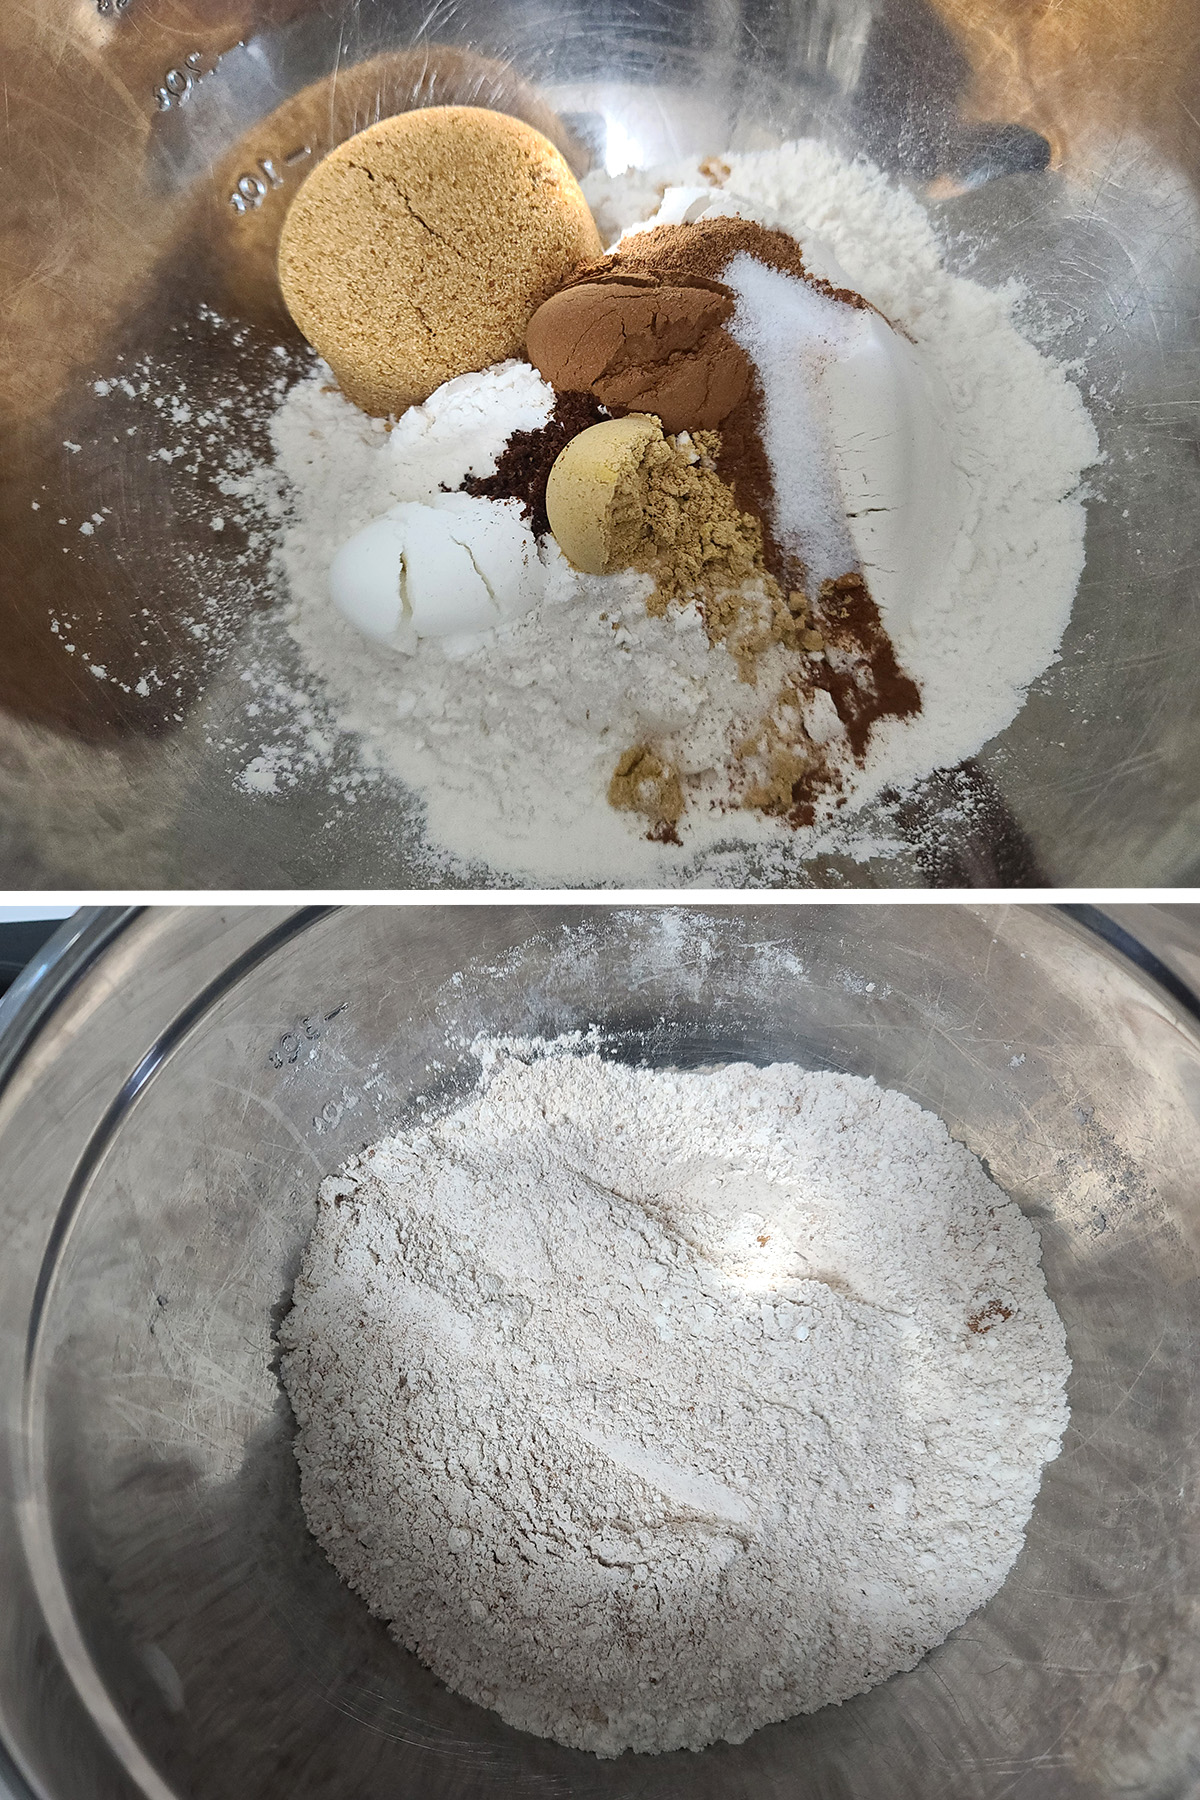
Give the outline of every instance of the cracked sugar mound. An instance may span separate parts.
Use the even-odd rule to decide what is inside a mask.
[[[544,135],[516,118],[480,107],[446,106],[420,109],[382,120],[338,146],[308,177],[289,210],[280,242],[279,271],[284,300],[299,329],[330,365],[347,397],[366,411],[383,417],[423,401],[444,381],[521,353],[531,314],[583,264],[600,256],[602,246],[588,206],[564,158]]]

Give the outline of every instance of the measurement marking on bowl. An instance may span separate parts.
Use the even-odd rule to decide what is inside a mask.
[[[263,157],[256,166],[263,174],[250,171],[242,174],[228,199],[235,212],[242,214],[261,206],[269,191],[283,187],[286,181],[273,158]],[[287,154],[283,159],[286,166],[292,166],[311,154],[311,147],[305,146]]]
[[[337,1017],[346,1007],[349,1002],[343,1002],[325,1015],[312,1015],[304,1017],[297,1028],[282,1034],[268,1056],[269,1065],[278,1069],[298,1061],[305,1042],[314,1043],[320,1040],[324,1034],[322,1027]]]
[[[334,1128],[340,1123],[345,1112],[355,1110],[359,1103],[359,1096],[346,1087],[342,1087],[340,1098],[325,1103],[318,1114],[313,1116],[312,1123],[314,1129],[318,1134]]]
[[[278,1069],[297,1062],[305,1041],[314,1042],[322,1036],[321,1025],[322,1021],[315,1015],[303,1019],[299,1030],[289,1031],[282,1034],[268,1056],[269,1064]]]
[[[195,86],[205,73],[211,73],[211,70],[201,70],[202,53],[194,50],[185,57],[182,64],[168,69],[159,88],[154,93],[160,111],[166,111],[183,104],[190,98]]]

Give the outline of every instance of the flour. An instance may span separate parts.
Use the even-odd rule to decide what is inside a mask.
[[[934,228],[917,200],[874,169],[808,140],[767,152],[725,155],[727,191],[777,218],[802,241],[816,233],[849,281],[910,337],[949,399],[949,456],[967,499],[943,565],[910,601],[893,633],[902,666],[921,687],[922,713],[877,727],[861,769],[846,754],[840,813],[832,796],[814,826],[800,832],[738,806],[714,771],[761,721],[786,671],[765,668],[750,688],[725,649],[709,647],[694,607],[665,620],[646,619],[644,577],[576,577],[551,545],[547,597],[541,606],[465,657],[426,642],[410,657],[380,655],[328,602],[328,566],[345,537],[395,501],[420,498],[462,458],[465,435],[408,414],[392,434],[348,404],[320,368],[289,393],[273,421],[274,467],[230,481],[229,491],[273,513],[279,535],[278,569],[290,603],[289,624],[337,730],[356,739],[363,769],[398,779],[423,799],[429,865],[436,875],[440,859],[544,884],[744,881],[755,859],[772,858],[781,878],[817,853],[869,855],[880,847],[857,821],[868,801],[973,755],[1016,717],[1031,682],[1056,656],[1083,564],[1082,471],[1097,457],[1097,437],[1075,386],[1014,327],[1017,284],[996,293],[945,272]],[[696,781],[676,846],[647,842],[634,815],[614,815],[604,798],[617,756],[642,741]],[[501,423],[548,407],[535,372],[513,363],[458,387],[458,420],[490,408],[489,457]],[[658,201],[652,176],[588,178],[585,188],[607,226],[628,228]],[[274,744],[248,758],[246,786],[266,762],[286,780],[286,755]],[[703,181],[694,164],[661,172],[663,181]]]
[[[723,646],[711,647],[694,606],[646,618],[646,576],[577,577],[547,541],[545,599],[483,644],[425,641],[411,657],[367,643],[330,602],[328,569],[346,538],[397,503],[434,501],[468,474],[486,477],[510,433],[538,428],[553,398],[535,370],[518,361],[457,379],[389,429],[348,404],[320,365],[277,344],[270,352],[207,307],[176,327],[182,340],[211,338],[238,361],[231,391],[199,398],[146,358],[122,362],[93,386],[117,425],[181,475],[173,503],[195,529],[172,575],[171,606],[188,635],[180,668],[147,642],[116,664],[68,604],[49,626],[83,674],[160,704],[217,762],[208,776],[262,802],[301,788],[326,808],[325,828],[343,833],[365,812],[374,833],[393,827],[405,879],[420,882],[728,886],[809,884],[819,859],[914,858],[980,822],[971,782],[954,771],[1015,718],[1031,683],[1056,657],[1083,561],[1082,471],[1098,454],[1092,424],[1067,374],[1016,330],[1014,317],[1031,311],[1016,282],[997,293],[946,273],[934,227],[916,199],[863,162],[848,163],[814,140],[774,150],[617,176],[589,175],[584,189],[609,235],[646,221],[671,182],[691,210],[733,209],[782,223],[802,240],[812,270],[856,287],[913,340],[910,348],[947,400],[949,471],[927,439],[907,507],[911,560],[931,571],[895,606],[883,578],[871,582],[903,669],[921,689],[921,714],[874,727],[864,767],[856,766],[822,690],[807,706],[803,725],[844,779],[803,831],[740,806],[726,772],[761,728],[790,671],[785,658],[765,659],[752,686]],[[607,805],[607,787],[620,756],[649,743],[689,786],[679,845],[646,841],[644,821]],[[934,791],[964,795],[914,826],[906,797],[935,770]],[[64,519],[75,558],[106,542],[111,518]],[[944,540],[932,502],[952,484],[966,491],[959,524]],[[188,670],[202,677],[207,700],[189,715]],[[1054,319],[1041,317],[1040,342],[1052,343]]]
[[[1018,1554],[1045,1462],[1056,1455],[1067,1418],[1065,1334],[1043,1285],[1036,1232],[932,1113],[868,1080],[778,1065],[685,1072],[634,1068],[564,1045],[484,1046],[484,1079],[459,1111],[376,1144],[322,1188],[319,1216],[280,1336],[307,1522],[342,1576],[442,1680],[515,1726],[603,1756],[741,1741],[760,1725],[845,1699],[914,1664],[997,1589]]]

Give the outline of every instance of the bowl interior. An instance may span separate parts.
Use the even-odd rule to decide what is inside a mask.
[[[1143,979],[1059,914],[940,908],[534,910],[510,909],[345,909],[319,919],[297,914],[235,957],[214,925],[202,981],[128,1065],[143,1073],[100,1094],[106,1111],[78,1159],[38,1290],[25,1392],[27,1487],[21,1539],[80,1730],[43,1733],[36,1759],[79,1795],[82,1742],[98,1730],[114,1793],[165,1796],[384,1800],[524,1791],[550,1795],[893,1796],[900,1800],[1096,1800],[1105,1795],[1184,1796],[1197,1771],[1196,1500],[1200,1045]],[[476,1033],[553,1034],[596,1027],[605,1054],[663,1064],[785,1059],[874,1076],[939,1112],[1039,1226],[1048,1285],[1068,1329],[1072,1418],[1062,1454],[1048,1469],[1020,1558],[999,1594],[916,1669],[849,1703],[701,1753],[603,1762],[518,1733],[441,1687],[342,1586],[304,1527],[274,1340],[325,1173],[418,1107],[449,1105],[474,1081]],[[136,956],[125,979],[127,1019],[140,976]]]
[[[16,577],[5,589],[8,650],[0,680],[0,836],[9,869],[28,886],[297,887],[430,885],[413,797],[385,782],[347,802],[338,770],[303,766],[304,725],[260,691],[258,724],[246,721],[246,669],[264,661],[281,671],[280,695],[305,678],[279,619],[261,616],[268,548],[232,526],[215,539],[216,479],[233,450],[263,455],[266,426],[252,403],[267,370],[298,371],[302,346],[281,307],[271,268],[283,210],[313,156],[382,112],[443,98],[479,100],[546,121],[557,111],[575,165],[638,166],[812,134],[872,159],[930,200],[953,263],[988,284],[1020,281],[1030,328],[1073,365],[1098,422],[1105,459],[1093,476],[1085,576],[1061,660],[1040,679],[1024,712],[970,767],[931,779],[890,834],[898,847],[868,864],[815,859],[795,869],[797,883],[1008,885],[1042,871],[1058,884],[1183,882],[1195,877],[1196,760],[1190,611],[1200,529],[1200,468],[1177,422],[1199,393],[1191,330],[1200,285],[1195,178],[1200,148],[1162,125],[1162,70],[1188,65],[1185,20],[1161,20],[1152,55],[1120,7],[1102,31],[1095,8],[1067,4],[1071,55],[1039,62],[1014,19],[968,30],[956,0],[653,0],[505,0],[426,7],[411,0],[232,0],[220,7],[182,0],[161,25],[125,0],[48,0],[41,32],[27,44],[18,12],[0,22],[0,51],[32,71],[9,132],[22,160],[11,184],[14,353],[0,389],[15,447],[2,501]],[[276,728],[290,747],[293,778],[266,799],[235,780]],[[482,866],[434,878],[504,884]]]

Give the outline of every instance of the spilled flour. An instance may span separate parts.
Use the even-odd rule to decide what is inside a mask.
[[[337,1569],[403,1643],[450,1686],[520,1728],[604,1756],[739,1742],[761,1725],[847,1698],[914,1664],[999,1588],[1019,1551],[1045,1463],[1057,1455],[1067,1416],[1064,1330],[1044,1287],[1035,1230],[935,1116],[867,1079],[743,1064],[684,1073],[618,1064],[562,1044],[483,1045],[484,1078],[458,1111],[374,1145],[322,1188],[319,1214],[280,1336],[307,1522]]]
[[[274,464],[228,483],[230,495],[273,514],[290,627],[337,734],[352,735],[363,768],[397,778],[422,799],[429,855],[544,884],[660,882],[744,879],[740,857],[872,853],[855,839],[865,803],[970,757],[1017,716],[1031,681],[1055,659],[1083,564],[1082,472],[1098,455],[1096,434],[1075,386],[1016,329],[1017,284],[996,293],[945,271],[935,230],[918,201],[864,162],[848,163],[814,140],[724,158],[719,168],[729,196],[828,246],[847,280],[908,336],[947,398],[947,447],[960,492],[943,568],[888,625],[902,667],[920,687],[922,712],[877,726],[860,767],[839,739],[840,723],[820,693],[805,726],[842,770],[842,790],[828,795],[814,825],[799,831],[740,806],[715,773],[762,721],[788,670],[782,655],[749,686],[725,646],[711,646],[696,606],[648,617],[646,576],[578,577],[546,540],[547,596],[536,609],[473,648],[425,640],[407,657],[365,641],[328,601],[328,567],[339,545],[382,509],[429,486],[419,458],[395,452],[381,423],[356,412],[319,368],[289,392],[273,420]],[[620,753],[647,742],[691,783],[678,845],[647,841],[644,820],[606,805],[608,783]],[[484,377],[466,377],[477,432],[498,440],[470,468],[487,474],[510,429],[526,429],[549,412],[553,394],[525,364],[510,364]],[[588,178],[584,187],[608,233],[636,224],[665,182],[704,182],[695,166],[647,174]],[[466,470],[466,438],[436,424],[421,442],[439,481],[452,485]],[[276,741],[247,763],[245,785],[268,790],[287,779],[287,751]]]

